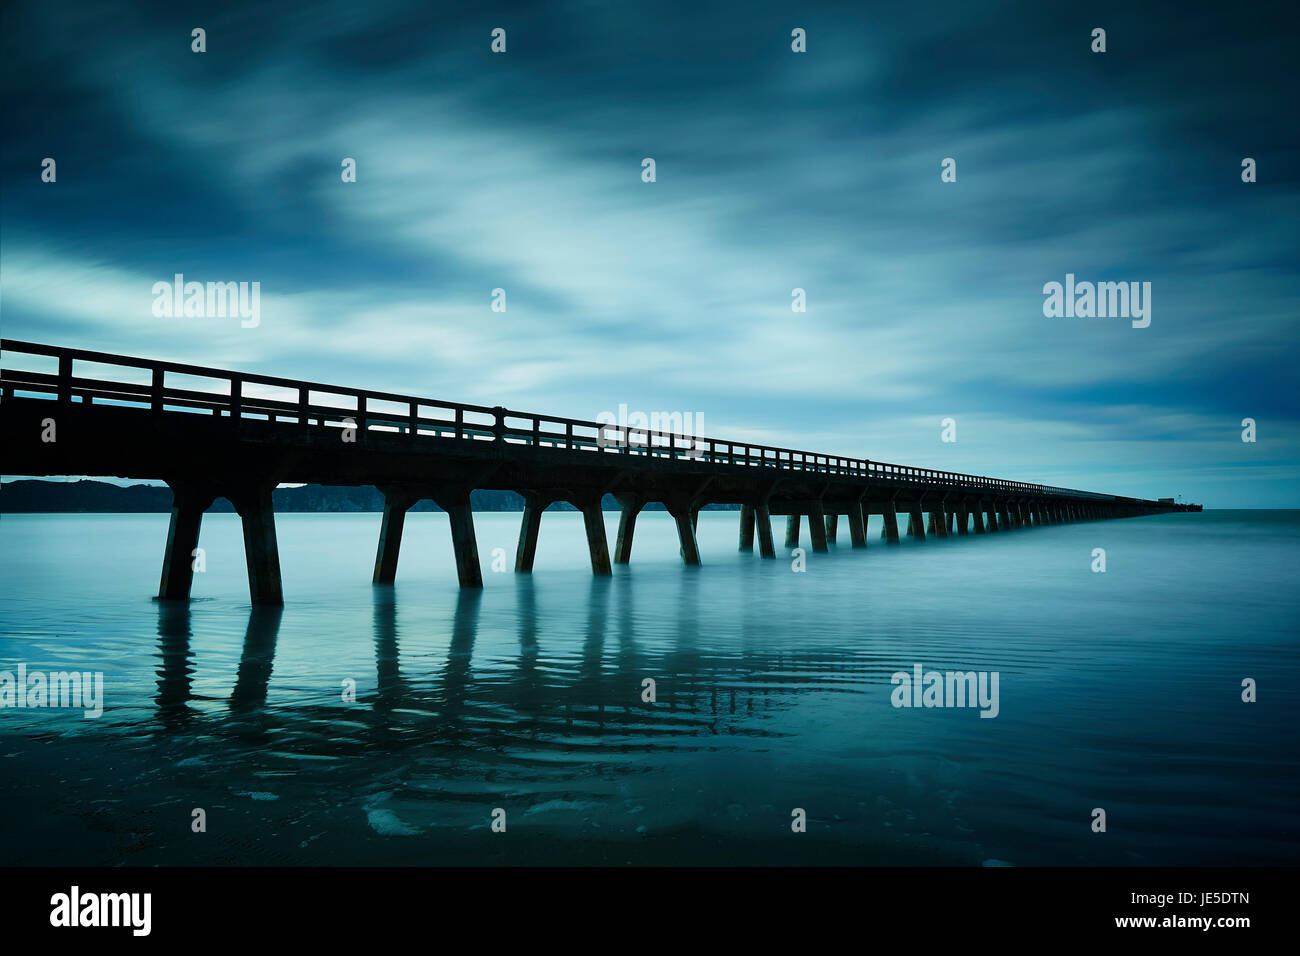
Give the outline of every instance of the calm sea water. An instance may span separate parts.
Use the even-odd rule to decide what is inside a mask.
[[[1212,512],[1083,524],[884,547],[874,518],[867,551],[850,551],[846,538],[797,574],[786,549],[772,562],[736,552],[737,513],[703,512],[698,527],[705,567],[683,569],[667,514],[642,514],[632,564],[604,581],[591,577],[577,513],[546,514],[533,576],[491,572],[495,547],[511,569],[519,514],[476,515],[485,590],[458,592],[444,514],[410,514],[395,587],[370,585],[379,515],[284,514],[277,518],[287,606],[280,613],[250,610],[237,517],[208,514],[202,531],[207,563],[188,606],[156,601],[166,515],[9,515],[0,520],[0,669],[103,671],[107,709],[98,720],[67,710],[0,709],[0,864],[856,863],[867,864],[1294,864],[1300,845],[1297,678],[1300,674],[1300,513]],[[998,671],[1000,713],[992,720],[962,708],[894,709],[891,673],[924,669]],[[1241,680],[1257,681],[1258,703],[1242,702]],[[1092,573],[1093,548],[1106,549],[1107,573]],[[1091,832],[1092,810],[1106,809],[1107,832]],[[807,812],[807,833],[791,832],[793,809]],[[191,832],[193,809],[206,811],[207,833]],[[493,808],[505,810],[506,833],[491,831]],[[656,681],[657,702],[641,701],[644,678]],[[343,701],[345,680],[356,681],[356,702]]]

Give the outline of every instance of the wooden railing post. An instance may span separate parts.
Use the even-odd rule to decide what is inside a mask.
[[[58,386],[57,401],[66,404],[70,404],[72,400],[72,388],[71,384],[72,374],[72,357],[65,355],[60,355],[58,362]]]

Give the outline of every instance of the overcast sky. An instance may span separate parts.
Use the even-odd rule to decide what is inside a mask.
[[[1296,395],[1299,179],[1296,4],[857,3],[838,9],[804,3],[547,3],[545,8],[368,0],[313,5],[216,3],[185,13],[174,4],[21,3],[4,11],[3,336],[590,419],[618,409],[691,412],[708,435],[1144,497],[1179,495],[1215,507],[1295,506],[1300,466],[1300,403]],[[1070,273],[1082,280],[1151,282],[1151,323],[1043,316],[1043,286]],[[193,281],[260,281],[260,325],[244,329],[236,318],[155,317],[152,286],[178,273]],[[341,182],[342,158],[356,158],[357,182]],[[1242,183],[1242,158],[1256,159],[1258,182]],[[57,160],[57,182],[40,182],[43,158]],[[1257,420],[1258,442],[1242,442],[1242,418]],[[206,29],[207,52],[191,52],[192,28]],[[489,50],[494,27],[506,29],[506,53]],[[793,28],[807,30],[807,53],[791,51]],[[1106,29],[1106,53],[1091,52],[1093,28]],[[792,289],[806,289],[807,312],[792,312]],[[491,311],[492,289],[506,289],[507,311]],[[956,183],[940,181],[945,157],[956,159]],[[956,420],[956,442],[941,441],[942,419]],[[655,159],[657,182],[642,182],[643,158]]]

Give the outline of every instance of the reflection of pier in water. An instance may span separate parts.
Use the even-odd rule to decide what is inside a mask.
[[[341,679],[350,675],[321,669],[322,692],[340,694],[339,704],[325,704],[317,692],[297,704],[290,698],[266,705],[283,612],[276,607],[251,609],[235,682],[223,715],[203,713],[193,707],[193,622],[188,605],[158,602],[159,652],[157,718],[165,732],[214,731],[224,725],[241,736],[272,731],[313,738],[332,754],[345,754],[351,747],[444,745],[483,748],[607,747],[612,743],[625,752],[660,746],[691,747],[689,738],[720,733],[757,737],[783,734],[765,726],[763,718],[788,708],[799,693],[849,692],[888,681],[893,665],[856,653],[741,649],[730,655],[703,653],[697,648],[699,579],[686,581],[682,600],[673,604],[674,641],[653,651],[637,643],[631,581],[592,579],[580,655],[562,668],[546,657],[531,579],[519,580],[515,621],[519,650],[506,669],[499,658],[476,671],[474,657],[483,592],[460,591],[455,605],[444,659],[436,664],[402,656],[402,607],[390,589],[375,589],[373,606],[374,688],[358,690],[356,703],[343,703]],[[655,679],[657,701],[644,702],[642,681]]]

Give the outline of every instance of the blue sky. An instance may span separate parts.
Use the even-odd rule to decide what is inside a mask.
[[[1298,183],[1295,62],[1300,61],[1295,5],[952,3],[904,4],[674,4],[420,5],[376,0],[362,4],[177,6],[20,3],[5,9],[1,331],[5,336],[591,419],[619,408],[699,414],[709,435],[1145,497],[1176,495],[1213,506],[1294,506],[1300,468],[1300,404],[1296,397]],[[1042,286],[1069,273],[1083,280],[1152,282],[1151,327],[1135,330],[1127,320],[1045,318]],[[261,282],[261,320],[154,317],[152,285],[180,271],[188,280]],[[507,29],[507,53],[489,52],[492,28]],[[1257,160],[1258,183],[1241,182],[1241,158]],[[1090,52],[1092,28],[1107,29],[1107,53]],[[193,27],[207,29],[207,53],[190,52]],[[357,183],[340,181],[342,158],[357,159]],[[45,156],[57,159],[57,183],[39,181]],[[1241,442],[1241,419],[1257,420],[1258,442]],[[790,51],[792,28],[807,30],[807,53]],[[957,182],[940,182],[943,158],[957,159]],[[941,442],[941,419],[955,418],[957,442]],[[657,182],[641,182],[642,158],[656,159]],[[807,290],[807,312],[791,312],[793,288]],[[507,312],[490,310],[492,289],[506,289]]]

